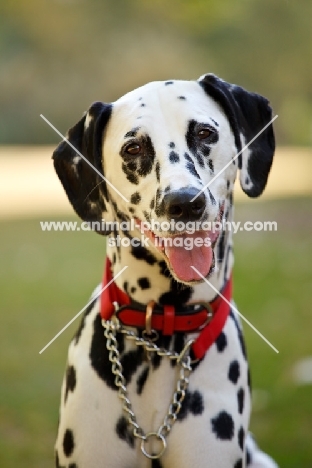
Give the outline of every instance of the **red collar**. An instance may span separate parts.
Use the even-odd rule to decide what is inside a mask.
[[[199,334],[192,345],[192,353],[196,359],[202,359],[210,346],[216,341],[224,326],[227,318],[230,312],[230,307],[228,303],[231,301],[232,293],[232,278],[230,278],[226,284],[222,292],[223,297],[229,302],[224,301],[219,295],[214,301],[207,303],[197,303],[182,307],[176,315],[174,306],[168,305],[161,307],[157,305],[149,306],[151,328],[162,332],[163,335],[172,335],[176,332],[182,332],[189,333],[199,331]],[[123,325],[144,329],[146,327],[147,307],[141,305],[136,303],[132,303],[128,295],[118,288],[115,282],[113,282],[101,293],[101,309],[100,313],[103,320],[109,320],[115,312],[117,316]],[[107,257],[103,281],[103,287],[112,280],[111,267],[111,263]],[[114,302],[118,304],[118,310],[115,311]]]

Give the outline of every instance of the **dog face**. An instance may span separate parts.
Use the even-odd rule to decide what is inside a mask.
[[[55,167],[70,200],[79,216],[86,221],[113,220],[124,221],[134,217],[139,226],[156,221],[159,225],[144,232],[151,242],[151,246],[166,262],[174,277],[185,283],[200,280],[190,266],[195,266],[205,278],[211,272],[213,265],[213,248],[219,234],[202,229],[203,223],[221,220],[226,206],[230,203],[233,186],[238,168],[240,169],[240,180],[243,190],[250,196],[258,196],[264,189],[273,158],[274,142],[272,127],[268,127],[243,153],[242,149],[271,119],[271,110],[266,99],[229,84],[212,75],[207,75],[196,81],[171,81],[150,83],[127,94],[112,104],[95,103],[81,120],[69,131],[68,139],[96,170],[91,167],[65,142],[61,143],[54,153]],[[172,239],[179,235],[185,241],[199,239],[199,245],[190,250],[166,245],[166,237]],[[196,226],[195,232],[189,234],[185,228],[190,221]],[[161,227],[166,221],[168,227],[165,233]],[[101,179],[100,174],[104,174],[106,180]]]
[[[222,170],[236,153],[234,137],[225,114],[215,101],[209,97],[197,82],[172,81],[151,83],[124,96],[113,105],[111,118],[107,125],[103,148],[103,166],[105,175],[130,201],[130,205],[119,199],[118,204],[123,213],[133,214],[142,220],[156,219],[160,222],[170,220],[174,213],[170,212],[168,198],[170,194],[190,191],[192,198],[209,183],[214,175]],[[234,182],[236,171],[235,162],[226,169],[224,176],[215,179],[209,190],[204,190],[205,208],[197,219],[216,219],[219,207],[215,200],[224,200],[228,191],[226,180]],[[180,214],[184,221],[191,220],[188,214]],[[117,202],[115,194],[110,191],[112,196]]]

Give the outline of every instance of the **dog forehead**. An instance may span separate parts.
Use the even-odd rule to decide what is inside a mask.
[[[123,96],[118,99],[115,103],[116,105],[129,103],[133,102],[137,100],[149,99],[154,96],[156,98],[163,98],[161,97],[172,98],[178,96],[184,92],[193,93],[200,91],[200,87],[197,81],[175,80],[170,80],[168,81],[156,81],[150,82],[131,91],[127,93]]]
[[[115,140],[121,138],[132,130],[140,128],[143,133],[153,131],[153,129],[158,129],[165,128],[173,130],[175,127],[178,131],[186,130],[189,121],[194,120],[202,123],[206,122],[211,123],[211,119],[224,119],[225,117],[223,112],[217,103],[208,95],[197,81],[169,80],[171,81],[161,81],[151,82],[126,94],[113,103],[111,119],[109,123],[109,132]]]

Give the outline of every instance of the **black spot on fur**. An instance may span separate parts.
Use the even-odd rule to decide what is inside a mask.
[[[137,380],[137,393],[140,395],[142,392],[147,379],[149,374],[149,367],[146,367],[142,372],[140,375]]]
[[[221,411],[216,417],[211,420],[212,427],[212,431],[215,433],[217,438],[223,440],[230,440],[233,438],[234,434],[234,424],[232,416],[225,411]]]
[[[141,196],[139,192],[135,192],[131,195],[130,200],[131,203],[136,205],[140,203],[141,199]]]
[[[130,432],[126,418],[123,416],[121,416],[118,421],[116,425],[116,429],[115,429],[118,436],[121,440],[123,440],[129,444],[131,448],[134,448],[134,437],[132,433],[133,432]]]
[[[145,218],[150,224],[151,220],[151,217],[149,213],[145,210],[144,209],[143,213],[145,217]]]
[[[167,292],[162,294],[159,298],[159,303],[162,304],[174,305],[178,307],[184,304],[190,300],[193,290],[194,289],[188,286],[183,286],[179,283],[173,279],[171,279],[170,284],[170,290]]]
[[[177,418],[180,422],[181,421],[186,418],[186,417],[188,413],[191,394],[189,390],[187,390],[185,396],[184,401],[183,399],[182,405],[180,411],[177,416]]]
[[[155,211],[156,215],[159,217],[163,216],[165,213],[165,208],[164,203],[160,201],[162,196],[162,192],[160,188],[158,188],[156,192],[156,196]]]
[[[200,167],[204,167],[204,160],[201,154],[197,153],[196,156],[197,161],[200,166]]]
[[[176,163],[180,161],[180,157],[179,156],[176,152],[172,151],[171,151],[169,155],[169,159],[171,163]]]
[[[229,367],[228,376],[229,380],[233,383],[236,384],[240,375],[240,369],[239,362],[236,360],[235,360],[231,362]]]
[[[115,379],[114,375],[112,373],[112,369],[111,364],[109,360],[109,355],[108,351],[106,347],[106,340],[103,333],[103,327],[101,321],[101,317],[99,313],[94,320],[93,328],[93,332],[90,350],[90,354],[89,354],[91,365],[94,370],[101,379],[105,381],[108,386],[114,390],[116,390]],[[117,338],[118,350],[122,355],[124,348],[124,338],[122,334],[117,334]]]
[[[137,161],[131,161],[127,162],[127,169],[132,172],[137,171]]]
[[[130,206],[129,208],[128,208],[130,213],[134,214],[135,213],[135,209],[134,208]]]
[[[204,404],[202,394],[198,391],[194,391],[191,398],[190,406],[190,410],[193,415],[199,415],[203,413],[204,409]]]
[[[245,433],[244,429],[242,428],[244,427],[240,427],[239,431],[238,432],[238,443],[242,451],[244,450]]]
[[[111,198],[111,203],[113,207],[113,209],[117,217],[120,221],[130,221],[130,218],[123,212],[119,209],[117,203],[112,199]],[[117,236],[118,232],[117,229],[115,229],[114,232]],[[116,222],[116,220],[114,217],[114,222]],[[127,232],[125,229],[124,232]]]
[[[242,459],[240,459],[235,463],[234,468],[243,468],[243,463]]]
[[[184,159],[185,157],[186,161],[190,162],[194,162],[193,161],[189,154],[185,152],[184,155]]]
[[[155,205],[155,199],[153,198],[150,203],[150,207],[152,211],[153,210]]]
[[[221,332],[215,342],[217,349],[219,352],[223,352],[227,345],[227,338],[223,331]]]
[[[213,174],[214,171],[214,167],[213,162],[210,158],[208,161],[209,170],[210,169]]]
[[[175,149],[175,143],[174,142],[170,142],[169,145],[169,147],[173,149],[174,147]]]
[[[246,454],[246,460],[247,466],[251,464],[252,462],[252,457],[250,452],[247,447]]]
[[[72,454],[75,446],[73,433],[72,430],[68,429],[65,430],[63,441],[63,447],[64,453],[66,457],[70,457]]]
[[[247,380],[248,386],[250,394],[252,393],[252,388],[251,373],[249,368],[248,367]]]
[[[72,366],[68,366],[66,370],[66,380],[65,395],[64,402],[65,404],[68,396],[68,392],[70,391],[73,392],[75,388],[76,384],[76,372],[74,367]]]
[[[156,177],[156,178],[159,183],[160,179],[160,164],[158,160],[155,167]]]
[[[205,158],[206,159],[208,159],[210,155],[211,151],[211,150],[210,146],[206,145],[202,145],[201,150],[201,152]],[[208,161],[208,166],[209,164],[209,159]]]
[[[144,353],[141,347],[137,349],[128,351],[128,352],[123,355],[122,356],[120,360],[121,363],[123,368],[123,373],[127,383],[129,383],[133,374],[135,373],[139,365],[141,365],[143,361],[143,357]]]
[[[167,85],[171,85],[175,83],[172,81],[166,81],[165,83],[166,87]]]
[[[181,409],[178,415],[178,420],[182,420],[186,418],[188,414],[188,412],[192,413],[194,416],[202,414],[204,410],[204,404],[202,394],[198,391],[197,390],[193,392],[187,391],[184,399],[182,405]]]
[[[131,287],[130,292],[131,290],[131,294],[134,294],[136,292],[137,288],[135,287]]]
[[[151,464],[151,468],[163,468],[163,466],[159,460],[157,459],[153,459]]]
[[[245,179],[245,183],[247,186],[250,182],[250,181],[249,177],[246,177]]]
[[[195,166],[193,161],[192,160],[188,162],[187,161],[186,167],[189,172],[194,176],[199,179],[200,179],[200,177],[197,171],[196,170]]]
[[[173,351],[174,351],[179,354],[180,354],[183,349],[185,345],[185,337],[184,333],[175,333],[173,337]],[[172,361],[171,360],[172,364],[174,363],[173,359]]]
[[[245,393],[243,388],[240,388],[238,391],[237,395],[238,403],[238,410],[241,415],[243,412],[244,407],[244,403]]]
[[[137,280],[137,282],[141,289],[144,290],[150,288],[151,286],[149,279],[146,277],[142,277]]]
[[[170,191],[171,188],[169,184],[168,186],[165,187],[164,192],[166,192]]]
[[[157,188],[156,195],[156,204],[159,204],[159,202],[161,198],[162,192],[160,188]]]
[[[153,353],[151,357],[151,362],[154,369],[155,370],[159,367],[162,359],[162,357],[155,353]]]
[[[122,169],[126,176],[127,180],[131,183],[135,185],[138,185],[139,183],[139,179],[136,174],[133,173],[128,170],[127,165],[123,163],[122,165]]]
[[[85,325],[86,318],[88,315],[92,310],[95,304],[96,300],[96,298],[87,308],[85,312],[75,335],[74,338],[76,346],[77,344],[78,343],[82,332]]]
[[[141,107],[145,107],[147,105],[143,103],[142,102]]]
[[[141,165],[140,163],[140,168],[138,169],[138,173],[139,175],[144,177],[150,173],[151,173],[153,164],[155,159],[155,151],[151,138],[147,135],[146,135],[142,137],[142,142],[144,146],[146,154],[146,157],[140,159]]]
[[[124,291],[128,294],[129,294],[129,287],[128,289],[129,284],[128,281],[124,281],[123,286]]]
[[[210,117],[211,121],[218,127],[219,127],[219,125],[215,120]]]
[[[184,96],[179,96],[178,99],[182,100],[186,100],[186,97]]]
[[[208,187],[208,192],[210,200],[212,205],[216,205],[216,201],[209,188]]]
[[[231,191],[228,195],[229,205],[231,208],[233,205],[233,194]]]
[[[171,278],[171,274],[167,265],[165,261],[161,261],[159,262],[160,270],[160,274],[166,277],[167,278]]]
[[[232,310],[231,309],[230,315],[236,327],[241,347],[242,353],[245,359],[247,359],[246,347],[245,344],[241,329],[236,319]]]
[[[124,138],[132,137],[136,137],[137,134],[140,128],[139,127],[135,127],[137,128],[134,128],[126,133],[124,136]]]
[[[138,247],[132,246],[131,249],[131,253],[136,259],[145,261],[150,265],[154,265],[157,261],[153,254],[148,251],[145,247],[141,246],[136,246]]]
[[[218,240],[218,263],[222,263],[224,258],[225,249],[226,243],[226,230],[222,230]]]
[[[59,456],[57,450],[55,452],[55,467],[57,468],[61,468],[59,461]]]

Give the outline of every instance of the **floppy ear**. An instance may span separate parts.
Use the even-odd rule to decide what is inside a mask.
[[[249,92],[238,86],[227,83],[211,73],[199,78],[199,83],[203,88],[207,94],[211,96],[221,107],[225,113],[228,119],[234,135],[237,152],[241,151],[243,146],[247,144],[269,123],[272,118],[272,110],[267,99],[257,94]],[[268,176],[272,163],[275,147],[275,142],[272,123],[243,151],[243,152],[238,158],[238,166],[240,170],[240,181],[242,189],[248,196],[255,197],[260,196],[266,185]]]
[[[102,151],[102,143],[105,127],[110,117],[112,105],[99,102],[95,102],[81,120],[73,127],[68,132],[67,138],[71,145],[66,141],[61,142],[53,153],[54,167],[70,201],[77,214],[85,221],[101,221],[105,211],[107,211],[105,203],[108,199],[106,184],[103,178]]]

